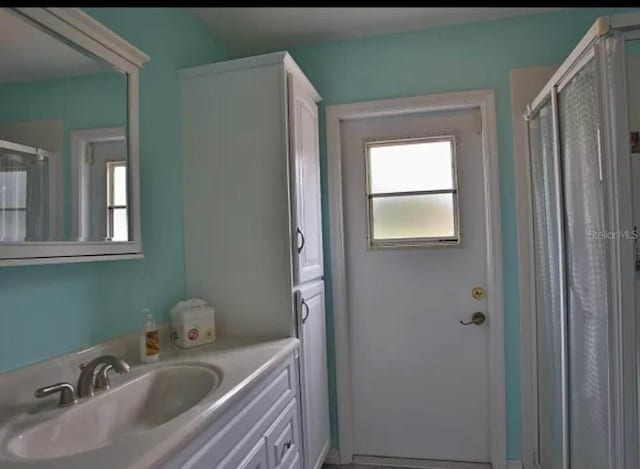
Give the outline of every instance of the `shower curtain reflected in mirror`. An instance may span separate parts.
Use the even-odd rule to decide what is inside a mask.
[[[17,151],[3,147],[3,141],[0,141],[0,242],[41,241],[47,240],[49,232],[49,158],[46,152],[38,151],[31,153]]]

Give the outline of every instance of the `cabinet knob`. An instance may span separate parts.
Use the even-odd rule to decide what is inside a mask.
[[[280,460],[282,461],[283,458],[286,452],[292,447],[293,443],[293,442],[291,439],[283,444],[281,451]]]

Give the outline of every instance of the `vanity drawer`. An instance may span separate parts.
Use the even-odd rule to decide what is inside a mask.
[[[261,438],[257,444],[250,452],[248,456],[242,461],[238,467],[238,469],[267,469],[268,467],[267,446],[266,448],[265,438]]]
[[[298,402],[295,398],[297,391],[297,376],[294,359],[290,359],[259,382],[249,394],[217,419],[215,423],[205,430],[170,462],[163,467],[167,469],[237,469],[246,463],[248,469],[267,469],[267,466],[260,465],[260,451],[253,453],[261,444],[268,456],[269,447],[265,435],[284,412],[290,408],[292,402]],[[256,464],[247,459],[249,454],[259,459]]]
[[[288,469],[291,463],[300,451],[299,429],[297,400],[293,399],[282,412],[266,433],[266,443],[268,450],[269,469]]]

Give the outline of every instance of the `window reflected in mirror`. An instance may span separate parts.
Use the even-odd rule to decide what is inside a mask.
[[[106,163],[107,175],[106,183],[108,191],[107,194],[107,229],[108,237],[114,241],[126,241],[128,238],[127,176],[126,161],[115,161]]]

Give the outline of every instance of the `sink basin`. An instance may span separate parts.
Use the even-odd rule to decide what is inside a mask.
[[[82,400],[74,408],[56,409],[55,416],[33,422],[22,422],[14,428],[5,448],[12,456],[22,459],[51,459],[89,451],[108,445],[119,439],[160,426],[187,411],[218,387],[220,380],[220,373],[211,367],[203,365],[163,365],[153,369],[148,369],[141,374],[110,390]]]

